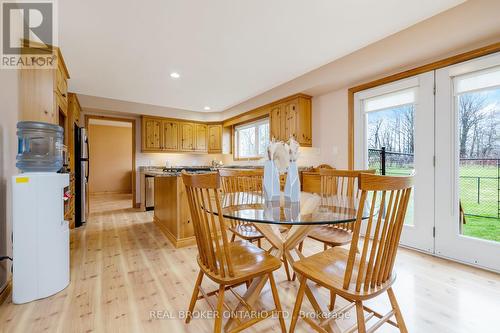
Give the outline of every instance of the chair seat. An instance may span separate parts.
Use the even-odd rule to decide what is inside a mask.
[[[245,240],[253,240],[257,239],[262,238],[264,237],[261,232],[257,230],[255,226],[252,224],[239,224],[235,226],[228,227],[228,230],[234,233],[235,234],[239,237]]]
[[[218,283],[228,285],[234,284],[249,280],[262,275],[279,269],[281,265],[281,261],[264,250],[248,242],[240,240],[230,243],[229,243],[234,274],[234,277],[221,277],[210,270],[208,267],[204,266],[198,256],[198,262],[201,268],[209,278]]]
[[[339,246],[351,243],[352,237],[352,232],[340,228],[323,225],[320,226],[316,227],[308,234],[309,238],[319,241],[331,246]]]
[[[316,254],[298,261],[293,264],[294,270],[299,274],[325,287],[346,298],[355,297],[359,299],[368,299],[381,293],[391,286],[396,277],[394,273],[384,284],[363,291],[363,286],[359,292],[355,291],[358,267],[360,263],[359,256],[357,256],[350,285],[348,289],[343,289],[344,275],[346,268],[350,250],[338,247],[335,247]]]

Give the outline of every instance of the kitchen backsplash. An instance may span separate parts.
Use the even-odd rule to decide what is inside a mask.
[[[222,161],[226,165],[262,165],[265,160],[234,160],[232,154],[201,154],[179,153],[141,153],[136,155],[136,166],[165,166],[168,160],[169,166],[197,166],[210,165],[212,160]],[[317,148],[309,148],[301,147],[298,161],[298,165],[302,167],[316,166],[322,163],[321,159],[320,150]]]
[[[195,166],[210,165],[212,160],[223,160],[223,154],[201,154],[179,153],[142,153],[136,157],[136,166],[166,166],[167,160],[170,166]]]

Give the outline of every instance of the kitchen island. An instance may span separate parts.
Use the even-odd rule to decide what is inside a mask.
[[[155,168],[147,170],[143,170],[143,176],[154,176],[154,222],[176,248],[193,245],[196,243],[193,226],[185,190],[185,186],[182,180],[180,170],[185,169],[196,172],[212,172],[217,170],[209,167],[179,167],[167,169]],[[305,191],[314,192],[319,192],[320,185],[319,178],[319,172],[314,168],[300,168],[300,173],[301,183]],[[231,167],[225,167],[232,169],[244,169],[259,168],[259,166],[235,166]],[[280,180],[282,191],[285,184],[285,175],[281,175]]]
[[[167,174],[156,174],[154,182],[155,189],[154,200],[155,204],[154,211],[154,222],[176,248],[188,246],[195,244],[196,242],[184,184],[180,175],[177,173]]]

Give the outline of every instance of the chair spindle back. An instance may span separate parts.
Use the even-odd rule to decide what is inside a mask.
[[[189,174],[183,170],[182,175],[186,190],[187,197],[193,222],[193,224],[200,260],[203,265],[215,274],[221,277],[234,277],[234,272],[231,257],[231,253],[225,225],[220,202],[220,178],[217,173],[195,174]],[[214,210],[220,213],[217,215],[214,214]]]
[[[263,170],[259,169],[251,170],[236,170],[220,169],[219,173],[221,177],[222,190],[226,193],[243,192],[262,192]]]
[[[354,199],[358,199],[360,195],[359,184],[358,178],[361,173],[375,174],[376,170],[350,170],[328,169],[320,169],[321,189],[321,195],[324,200],[328,200],[328,196],[335,195],[341,196],[348,199],[350,198]],[[343,223],[341,224],[336,224],[334,227],[352,231],[354,223]]]
[[[382,176],[362,173],[359,177],[359,185],[361,192],[357,219],[354,224],[353,235],[344,277],[343,289],[348,289],[355,282],[355,290],[359,292],[362,288],[365,292],[384,283],[391,277],[400,238],[413,183],[413,176],[401,177]],[[362,224],[363,208],[368,200],[369,204],[369,219]],[[358,251],[358,243],[362,229],[365,236],[362,241]],[[351,281],[355,275],[355,281]]]

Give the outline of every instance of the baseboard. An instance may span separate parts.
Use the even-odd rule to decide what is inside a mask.
[[[10,277],[5,287],[0,293],[0,305],[7,299],[11,292],[12,286],[12,281]]]
[[[176,238],[176,236],[170,232],[170,230],[160,223],[158,219],[155,216],[153,219],[154,222],[170,242],[175,248],[180,248],[190,246],[196,244],[196,240],[195,236],[183,238]]]

